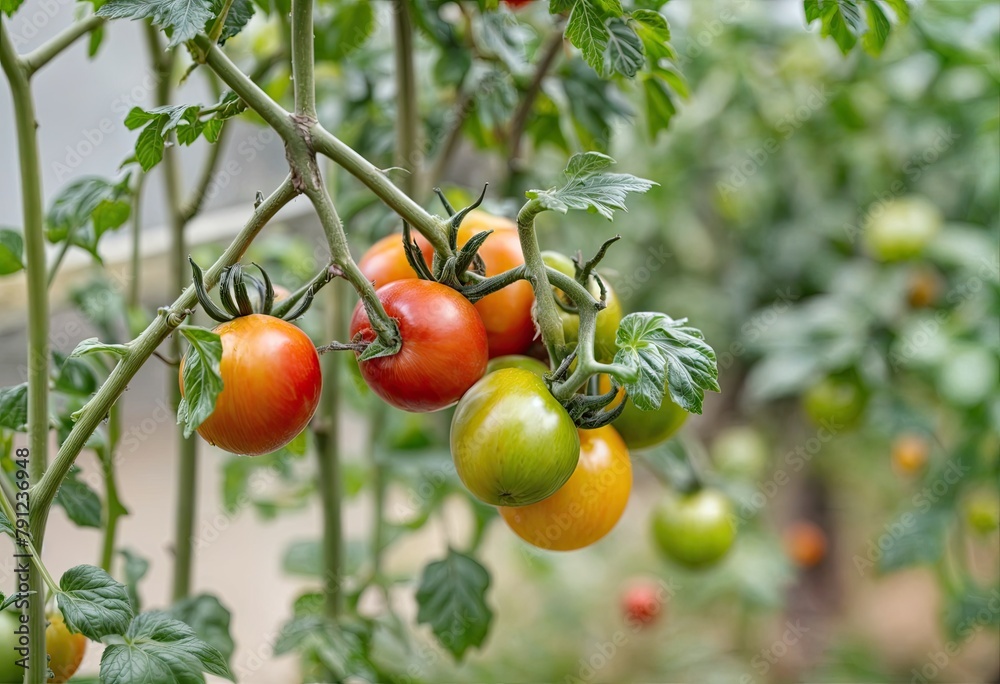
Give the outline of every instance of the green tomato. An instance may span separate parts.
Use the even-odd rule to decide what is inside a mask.
[[[556,492],[573,474],[579,458],[580,442],[575,424],[560,403],[552,396],[543,380],[529,370],[506,368],[487,375],[470,388],[458,403],[452,422],[450,444],[457,474],[472,494],[485,503],[500,506],[521,506],[539,502]]]
[[[830,376],[808,389],[803,397],[803,405],[806,412],[817,426],[829,423],[835,430],[854,426],[867,406],[867,394],[857,381],[847,378]]]
[[[729,551],[737,535],[731,519],[734,513],[732,503],[722,492],[712,489],[702,489],[693,493],[672,495],[654,511],[652,521],[653,535],[661,551],[670,559],[684,566],[694,569],[707,567],[716,563]]]
[[[598,313],[595,332],[595,360],[604,363],[612,362],[617,350],[616,340],[617,330],[622,318],[623,312],[620,300],[606,279],[602,279],[605,285],[607,307]],[[546,251],[541,254],[546,265],[571,277],[575,277],[575,265],[572,259],[558,252]],[[568,345],[575,345],[579,338],[579,315],[559,308],[565,340]],[[600,298],[600,288],[596,280],[591,278],[587,288],[595,298]],[[573,303],[559,288],[554,288],[556,298],[566,303]]]
[[[506,355],[491,359],[488,363],[486,374],[491,373],[502,369],[515,368],[529,371],[542,378],[550,371],[549,367],[541,361],[532,357],[519,355]]]
[[[943,220],[940,210],[928,200],[919,196],[909,196],[892,200],[887,203],[879,202],[871,208],[864,229],[864,241],[869,252],[880,261],[896,261],[910,259],[920,255],[927,245],[940,230]]]
[[[713,462],[720,473],[736,479],[752,480],[758,478],[766,468],[769,458],[769,449],[766,441],[761,433],[751,426],[733,426],[725,429],[716,437],[711,446],[711,454]]]
[[[10,610],[0,611],[0,683],[7,684],[20,683],[24,680],[25,669],[16,664],[16,661],[22,657],[13,649],[20,648],[18,638],[14,632],[21,626],[20,613]]]
[[[987,535],[997,530],[1000,525],[1000,503],[995,490],[984,488],[974,491],[966,497],[963,506],[967,524],[976,532],[983,535]]]
[[[637,408],[629,398],[622,412],[612,423],[631,451],[655,446],[668,440],[678,432],[688,417],[689,413],[672,401],[667,389],[658,409],[647,411]],[[611,385],[608,376],[602,375],[599,379],[599,392],[604,393],[609,392]],[[618,405],[620,398],[624,393],[624,388],[619,388],[618,398],[607,407],[606,411],[614,410]]]

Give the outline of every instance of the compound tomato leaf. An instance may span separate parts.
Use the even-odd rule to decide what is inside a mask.
[[[658,408],[662,397],[662,389],[656,391],[649,383],[658,383],[661,389],[666,381],[672,400],[687,411],[701,414],[705,390],[719,391],[716,355],[699,330],[685,325],[686,319],[674,320],[664,314],[644,312],[627,315],[620,323],[616,339],[619,350],[615,357],[617,362],[629,365],[639,370],[639,380],[625,386],[636,406],[644,411]],[[666,377],[661,376],[661,369],[665,366]]]
[[[621,19],[615,18],[609,21],[607,25],[609,36],[606,52],[606,61],[611,70],[629,78],[634,78],[646,61],[643,43],[632,26]]]
[[[553,190],[528,190],[526,197],[537,200],[544,208],[566,214],[568,209],[588,210],[599,214],[612,221],[614,209],[626,211],[625,199],[630,192],[645,193],[657,183],[626,174],[603,173],[599,171],[616,162],[608,156],[593,151],[575,155],[570,159],[564,172],[568,179],[567,183],[561,188]]]
[[[125,548],[118,551],[124,560],[124,567],[125,583],[129,598],[130,604],[134,613],[139,614],[141,606],[141,601],[138,590],[138,584],[146,574],[149,568],[149,561],[129,549]]]
[[[154,25],[164,29],[171,29],[169,48],[194,38],[214,15],[212,0],[110,0],[97,10],[97,15],[113,19],[123,18],[136,19],[151,18]]]
[[[603,6],[593,0],[576,0],[572,5],[565,33],[566,38],[576,47],[580,50],[586,62],[599,74],[604,72],[604,57],[609,38],[609,32],[606,25],[608,15]]]
[[[80,565],[65,571],[60,580],[60,591],[57,595],[58,604],[71,631],[81,633],[96,642],[106,635],[124,634],[131,623],[133,615],[125,586],[116,581],[106,572],[100,568],[88,565]]]
[[[440,643],[458,659],[462,658],[468,648],[481,646],[488,632],[492,618],[492,612],[485,601],[485,595],[490,583],[489,573],[481,564],[471,557],[450,549],[445,559],[428,564],[425,568],[416,595],[418,606],[417,622],[423,624],[429,624]]]
[[[23,260],[23,239],[20,232],[12,229],[2,228],[0,231],[0,276],[7,275],[20,271],[24,267]]]
[[[216,597],[208,594],[200,594],[177,601],[167,612],[170,616],[188,625],[200,639],[216,649],[224,658],[227,663],[231,660],[234,649],[234,642],[230,634],[231,613]]]
[[[274,655],[280,655],[294,651],[315,658],[337,681],[352,675],[360,677],[372,667],[366,660],[361,642],[356,633],[320,615],[306,614],[295,618],[283,626],[274,647]]]
[[[186,684],[205,683],[204,672],[236,681],[221,653],[198,637],[191,627],[163,612],[148,612],[139,615],[130,624],[120,640],[108,645],[102,655],[100,669],[101,681],[105,684],[132,684],[136,682],[177,682]]]
[[[0,427],[22,432],[27,422],[27,382],[9,387],[0,388]]]
[[[206,329],[183,325],[179,330],[191,344],[185,357],[183,374],[184,398],[184,412],[178,411],[178,423],[184,423],[184,436],[189,437],[194,431],[214,410],[217,398],[223,387],[223,383],[220,371],[222,348],[221,338],[215,333]]]
[[[102,524],[102,506],[100,496],[84,482],[79,479],[80,468],[74,465],[60,485],[54,501],[63,508],[70,520],[78,526],[85,527],[100,528]]]

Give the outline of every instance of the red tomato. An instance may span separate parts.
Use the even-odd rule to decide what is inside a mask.
[[[638,626],[645,626],[654,623],[658,618],[663,609],[663,602],[666,597],[666,592],[657,583],[647,580],[633,582],[626,590],[622,598],[622,609],[627,623]]]
[[[369,248],[358,263],[359,268],[368,280],[373,282],[377,288],[399,280],[418,278],[417,274],[410,265],[405,254],[402,234],[397,233],[383,238],[378,241]],[[433,250],[429,242],[414,230],[413,237],[424,254],[433,254]]]
[[[526,6],[532,3],[535,0],[504,0],[505,4],[515,9],[518,9]]]
[[[826,536],[822,529],[810,521],[797,521],[784,531],[784,545],[789,556],[799,567],[812,567],[817,565],[826,557],[827,541]]]
[[[485,373],[488,357],[486,330],[481,319],[467,299],[449,287],[429,281],[409,279],[393,282],[375,291],[388,315],[397,320],[402,338],[402,349],[395,355],[366,360],[359,363],[361,373],[366,382],[378,396],[395,407],[414,412],[436,411],[453,404]],[[350,331],[352,340],[359,332],[366,342],[376,339],[367,314],[360,301],[352,316]]]
[[[236,454],[257,455],[271,452],[287,444],[305,428],[316,410],[321,393],[322,381],[319,359],[313,343],[303,331],[286,321],[262,314],[251,314],[220,324],[214,331],[221,336],[223,351],[220,368],[223,384],[213,412],[196,430],[209,443]],[[183,360],[180,369],[180,391],[184,394],[183,374],[184,364]]]
[[[520,280],[478,301],[475,306],[483,321],[488,335],[490,357],[525,353],[530,347],[535,336],[535,326],[532,316],[532,308],[534,301],[533,289],[528,281]],[[487,215],[485,219],[473,211],[465,220],[458,233],[457,242],[460,248],[474,235],[485,230],[494,230],[478,251],[485,264],[487,276],[492,276],[522,265],[524,261],[515,223],[504,219]]]

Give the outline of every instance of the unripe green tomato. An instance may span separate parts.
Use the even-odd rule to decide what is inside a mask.
[[[14,633],[20,626],[20,614],[12,610],[5,610],[0,613],[0,684],[11,684],[23,682],[25,669],[16,664],[16,661],[22,657],[14,649],[19,647],[18,638]]]
[[[852,427],[863,413],[867,405],[867,394],[860,384],[851,379],[840,377],[829,376],[807,390],[802,399],[804,409],[815,424],[837,430]]]
[[[486,375],[471,387],[459,401],[452,420],[450,446],[457,474],[472,494],[485,503],[498,506],[522,506],[535,503],[552,495],[569,480],[577,465],[580,453],[580,441],[575,424],[563,407],[550,392],[544,381],[532,372],[517,368],[507,368]]]
[[[754,480],[762,474],[769,460],[769,448],[762,434],[756,429],[750,426],[733,426],[722,430],[712,443],[710,453],[717,470],[724,475],[737,479]]]
[[[611,363],[617,350],[616,340],[617,330],[622,318],[622,309],[621,302],[606,278],[601,278],[605,286],[607,306],[597,314],[594,345],[596,360],[603,363]],[[546,251],[541,254],[546,265],[572,278],[575,277],[575,263],[568,257],[558,252]],[[563,310],[560,306],[559,310],[566,344],[573,345],[577,343],[579,336],[579,315]],[[596,280],[591,278],[587,288],[595,298],[600,298],[600,288]],[[565,302],[572,304],[571,300],[558,288],[554,288],[556,297]]]
[[[1000,525],[1000,500],[995,489],[991,490],[984,488],[975,490],[967,496],[963,504],[967,524],[979,534],[986,535],[996,531]]]
[[[621,414],[613,421],[613,425],[630,450],[637,450],[658,445],[673,437],[684,424],[689,414],[670,399],[669,391],[665,391],[663,399],[657,409],[646,411],[637,408],[629,397]],[[606,393],[611,389],[609,376],[600,375],[598,387],[600,393]],[[606,411],[615,410],[625,390],[620,387],[617,399],[606,407]]]
[[[940,210],[927,199],[919,196],[907,196],[877,204],[870,209],[863,235],[866,247],[873,257],[881,261],[896,261],[910,259],[920,255],[927,245],[940,230],[943,220]]]
[[[701,489],[690,494],[672,494],[653,512],[652,523],[654,538],[662,552],[670,559],[693,570],[713,565],[726,555],[735,540],[736,532],[732,522],[734,511],[731,501],[720,491],[713,489]]]
[[[529,371],[542,378],[548,373],[550,369],[546,364],[539,360],[529,356],[517,355],[506,355],[491,359],[487,365],[487,374],[506,368],[516,368]]]

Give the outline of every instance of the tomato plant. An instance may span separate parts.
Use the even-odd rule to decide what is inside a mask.
[[[361,374],[372,389],[387,402],[399,408],[412,411],[435,411],[454,404],[485,373],[488,355],[486,333],[481,321],[472,306],[456,292],[440,284],[425,281],[405,280],[391,283],[379,289],[376,293],[387,313],[398,322],[402,342],[400,351],[394,355],[366,359],[358,352]],[[350,337],[370,342],[376,338],[366,309],[359,303],[351,319]]]
[[[542,380],[529,370],[509,368],[491,373],[474,385],[461,399],[453,417],[450,440],[456,471],[467,488],[482,502],[500,506],[523,506],[536,503],[551,496],[572,477],[580,456],[580,440],[576,428],[565,409],[552,397]]]
[[[627,448],[613,427],[607,426],[594,430],[583,430],[579,432],[580,450],[579,459],[572,475],[555,493],[536,503],[514,507],[500,507],[500,513],[507,524],[516,534],[529,543],[542,549],[566,551],[579,549],[597,542],[611,531],[624,512],[632,488],[632,469]]]

